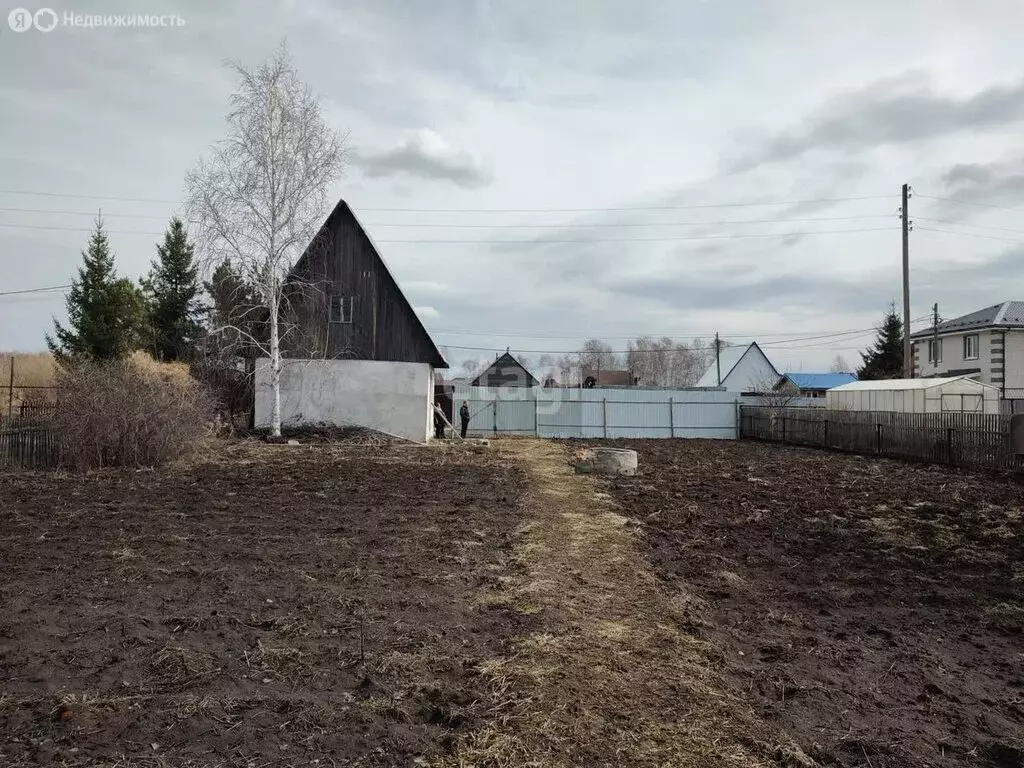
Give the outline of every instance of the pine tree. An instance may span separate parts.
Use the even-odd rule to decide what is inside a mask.
[[[863,380],[901,378],[903,374],[904,351],[903,346],[903,325],[893,304],[886,313],[878,330],[878,335],[874,345],[861,355],[864,363],[858,372],[858,377]]]
[[[66,300],[68,323],[66,327],[55,320],[54,336],[46,335],[46,343],[60,363],[82,358],[105,359],[121,359],[137,348],[143,316],[143,301],[139,291],[130,280],[116,277],[114,260],[102,222],[98,217],[86,251],[82,253],[83,263],[78,272],[78,279],[73,281]]]
[[[267,312],[263,303],[252,286],[247,283],[232,262],[228,259],[221,263],[214,271],[209,281],[203,284],[212,301],[212,306],[207,309],[209,329],[216,335],[218,348],[232,356],[247,359],[258,357],[258,346],[266,341],[267,331]]]
[[[188,240],[185,228],[181,220],[176,217],[171,219],[162,244],[157,246],[158,258],[152,262],[149,275],[143,282],[148,308],[147,345],[158,360],[175,361],[188,358],[201,330],[198,320],[202,311],[199,302],[198,268],[194,256],[194,247]]]

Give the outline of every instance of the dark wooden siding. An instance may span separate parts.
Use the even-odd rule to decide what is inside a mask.
[[[295,357],[322,357],[429,363],[437,367],[447,367],[439,352],[348,206],[341,201],[296,266],[289,294],[289,308],[284,312],[290,331],[281,344],[287,356]],[[352,296],[352,323],[331,322],[331,302],[340,296]]]

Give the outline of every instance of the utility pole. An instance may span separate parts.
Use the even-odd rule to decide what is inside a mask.
[[[904,378],[913,378],[913,365],[910,335],[910,297],[909,274],[909,235],[911,224],[909,217],[909,208],[910,188],[908,184],[902,184],[902,202],[900,210],[902,225],[902,263],[903,285],[903,341],[904,359],[903,364]]]
[[[715,351],[716,373],[717,386],[721,386],[720,348],[721,343],[720,341],[718,332],[716,330],[715,339]]]
[[[937,368],[939,361],[939,343],[938,326],[940,321],[937,301],[933,306],[933,332],[932,357],[933,367]]]

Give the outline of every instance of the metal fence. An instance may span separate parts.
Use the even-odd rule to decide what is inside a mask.
[[[1010,416],[999,414],[961,413],[908,413],[826,410],[802,408],[773,408],[744,405],[740,412],[740,437],[860,453],[957,465],[1024,471],[1024,459],[1011,453],[1009,434]]]
[[[493,388],[459,385],[454,392],[455,412],[463,401],[467,402],[471,415],[468,434],[473,436],[514,435],[548,438],[709,438],[732,439],[737,437],[737,395],[716,390],[686,389],[608,388],[580,389],[509,387]]]

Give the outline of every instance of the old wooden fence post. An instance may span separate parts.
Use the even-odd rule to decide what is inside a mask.
[[[603,430],[603,434],[604,438],[608,438],[607,411],[607,398],[602,398],[602,410]]]
[[[14,379],[15,359],[14,355],[11,355],[10,360],[9,383],[8,414],[9,418],[13,416],[13,395]]]
[[[781,418],[781,442],[786,443],[786,418],[784,414]]]
[[[876,453],[882,453],[882,424],[877,422],[876,427]]]
[[[954,429],[951,427],[947,429],[947,461],[951,464],[955,463],[954,460],[953,450],[954,438]]]
[[[670,433],[670,437],[675,438],[674,429],[674,412],[673,399],[671,396],[668,401],[669,411]]]
[[[828,448],[829,442],[828,434],[829,430],[829,422],[827,418],[823,422],[823,445]]]
[[[534,436],[539,438],[539,417],[538,419],[539,402],[536,393],[534,395],[534,407],[533,411],[534,431]]]
[[[497,399],[492,402],[492,413],[493,433],[497,436]]]

